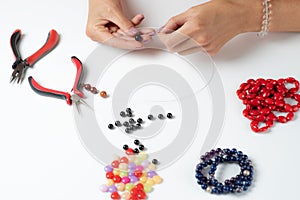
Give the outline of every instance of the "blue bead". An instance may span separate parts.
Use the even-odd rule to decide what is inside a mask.
[[[229,186],[225,186],[224,185],[223,190],[224,193],[228,193],[230,189]]]
[[[213,194],[218,194],[218,192],[217,188],[213,188],[212,191]]]
[[[237,149],[233,148],[232,150],[231,148],[231,153],[234,154],[238,153],[237,152]]]
[[[202,186],[201,184],[201,188],[205,190],[205,188],[206,190],[208,186],[206,185],[208,184],[203,184]]]
[[[218,181],[215,179],[212,180],[212,185],[215,186],[218,184]]]

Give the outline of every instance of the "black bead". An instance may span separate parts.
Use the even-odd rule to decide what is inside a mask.
[[[122,126],[121,122],[120,121],[116,121],[115,124],[115,126],[119,127]]]
[[[148,119],[151,120],[155,119],[154,118],[153,115],[149,114],[151,115],[148,115]]]
[[[139,146],[139,150],[143,151],[145,149],[144,145],[140,144]]]
[[[114,128],[113,124],[109,124],[108,127],[109,129],[113,129]]]
[[[135,38],[136,41],[141,42],[143,39],[141,35],[140,34],[136,34],[134,38]]]
[[[126,121],[122,124],[126,127],[128,127],[129,126],[129,122]]]
[[[125,150],[128,150],[129,146],[128,148],[128,145],[124,144],[126,145],[123,145],[123,149]]]
[[[127,115],[129,117],[133,117],[133,116],[132,112],[128,112]]]
[[[120,114],[121,117],[126,117],[126,113],[123,111],[121,111]]]
[[[158,160],[157,159],[153,159],[152,162],[155,166],[156,165],[158,164]]]
[[[130,124],[134,124],[135,122],[136,121],[132,118],[130,118],[129,121]]]
[[[131,108],[126,108],[126,112],[128,113],[132,112]]]
[[[160,119],[164,119],[164,115],[163,114],[159,114],[158,117]]]
[[[173,117],[172,113],[168,113],[167,116],[167,118],[172,119]]]
[[[141,124],[139,123],[137,124],[136,125],[137,130],[138,129],[141,128]]]
[[[140,118],[138,118],[137,121],[139,124],[143,123],[143,120]]]
[[[134,154],[135,152],[136,154],[140,152],[138,148],[135,148],[134,150]]]
[[[130,133],[130,129],[128,128],[126,128],[125,131],[126,133]]]
[[[140,143],[140,141],[138,140],[134,140],[134,144],[137,145],[141,144]]]

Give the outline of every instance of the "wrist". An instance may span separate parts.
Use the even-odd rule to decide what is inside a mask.
[[[242,22],[241,23],[241,27],[242,27],[241,31],[242,33],[249,32],[260,32],[261,30],[263,19],[263,9],[264,9],[262,0],[243,0],[243,1],[239,3],[240,9],[242,14],[241,14],[240,18]]]

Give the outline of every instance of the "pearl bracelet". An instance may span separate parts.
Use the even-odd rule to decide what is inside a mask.
[[[249,160],[247,155],[243,154],[241,151],[237,151],[235,148],[231,149],[221,149],[219,148],[215,150],[214,149],[207,153],[203,156],[201,158],[202,161],[196,166],[196,176],[197,182],[201,187],[204,191],[205,190],[210,193],[215,194],[240,193],[238,192],[246,191],[251,184],[253,179],[253,168],[251,160]],[[236,176],[226,180],[224,183],[219,182],[215,177],[215,173],[218,165],[225,162],[230,163],[236,163],[240,165],[241,170],[240,174],[236,175]],[[208,172],[208,177],[203,174]]]
[[[263,36],[267,35],[268,30],[270,22],[271,6],[272,6],[271,4],[271,0],[263,0],[263,4],[262,2],[264,8],[263,11],[263,18],[261,30],[258,34],[259,37],[263,37]]]

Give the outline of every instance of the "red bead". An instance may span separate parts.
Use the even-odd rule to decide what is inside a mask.
[[[266,84],[266,89],[271,90],[273,89],[273,84],[269,82],[269,83]]]
[[[129,161],[127,157],[121,157],[120,159],[120,163],[128,163]]]
[[[119,161],[116,160],[112,162],[111,165],[113,168],[118,168],[119,166]]]
[[[245,83],[242,83],[239,88],[238,90],[242,90],[241,91],[245,89],[245,87],[249,84]]]
[[[250,99],[255,99],[256,95],[257,94],[249,94],[245,97],[249,100]]]
[[[278,116],[277,119],[278,122],[282,123],[286,123],[287,121],[286,117],[282,116]]]
[[[283,100],[284,99],[283,95],[279,93],[275,93],[273,99],[276,100]]]
[[[276,106],[274,105],[270,105],[267,107],[271,110],[275,110],[276,108]]]
[[[122,179],[119,175],[116,175],[113,177],[113,181],[116,183],[120,183]]]
[[[277,82],[280,86],[281,85],[285,84],[285,79],[281,78],[277,80]]]
[[[260,122],[264,122],[266,118],[264,115],[258,115],[257,117],[256,115],[256,120]]]
[[[264,98],[268,98],[269,97],[271,93],[269,91],[265,91],[267,92],[262,93],[262,97]]]
[[[120,198],[120,196],[118,192],[112,192],[111,195],[111,199],[115,200],[119,200]]]
[[[243,112],[242,112],[245,117],[246,117],[250,114],[249,113],[247,109],[244,109]]]
[[[299,102],[300,102],[300,94],[294,94],[294,99]]]
[[[133,155],[134,154],[134,150],[131,148],[130,148],[124,152],[128,155]]]
[[[144,190],[144,185],[142,183],[138,183],[135,187],[139,189],[140,190]]]
[[[134,187],[135,188],[132,188],[130,192],[131,196],[137,196],[139,189]]]
[[[294,113],[293,112],[289,112],[286,117],[287,121],[289,121],[293,119],[294,117]]]
[[[140,170],[135,170],[134,173],[134,175],[138,178],[142,176],[143,174],[144,173]]]
[[[273,99],[269,98],[266,98],[265,101],[267,104],[271,105],[275,104],[274,103]]]
[[[287,81],[285,82],[292,83],[296,81],[295,78],[291,77],[289,77],[285,79]]]
[[[258,100],[262,101],[266,98],[262,96],[264,95],[262,94],[257,96],[256,95],[256,99],[258,99]]]
[[[256,99],[253,99],[249,101],[249,104],[253,106],[257,106],[260,105],[260,101]]]
[[[254,79],[248,79],[247,82],[248,84],[252,84],[256,82],[255,81]]]
[[[113,179],[114,175],[113,172],[107,172],[106,174],[106,178],[109,179]]]
[[[297,112],[298,111],[300,107],[300,102],[298,105],[294,105],[292,106],[293,108],[293,112]]]
[[[274,123],[274,121],[273,120],[270,120],[266,121],[266,126],[268,127],[272,127]]]
[[[279,107],[283,107],[285,104],[286,103],[282,100],[276,100],[275,103],[275,105]]]
[[[270,109],[266,108],[264,108],[260,110],[260,114],[265,115],[267,115],[271,112]]]
[[[138,195],[138,198],[143,200],[146,199],[147,195],[146,194],[143,190],[141,190],[139,191],[137,197]]]
[[[255,116],[259,115],[260,112],[257,110],[250,110],[249,113],[251,116]]]
[[[272,121],[277,120],[276,114],[275,116],[272,112],[267,116],[266,120],[268,121]]]
[[[292,88],[287,91],[290,93],[294,93],[298,92],[299,88]]]
[[[246,99],[246,94],[243,92],[242,92],[238,94],[239,99],[243,100]]]
[[[106,91],[101,91],[100,94],[101,97],[106,98],[107,96],[107,95]]]
[[[258,132],[259,127],[258,129],[258,123],[260,122],[253,120],[250,124],[251,129],[255,132]]]
[[[260,90],[260,86],[258,85],[256,85],[252,87],[249,91],[251,93],[256,93]]]
[[[128,199],[131,200],[138,200],[140,199],[136,196],[132,196]]]
[[[293,107],[291,105],[287,104],[284,105],[284,110],[287,112],[293,112]]]

